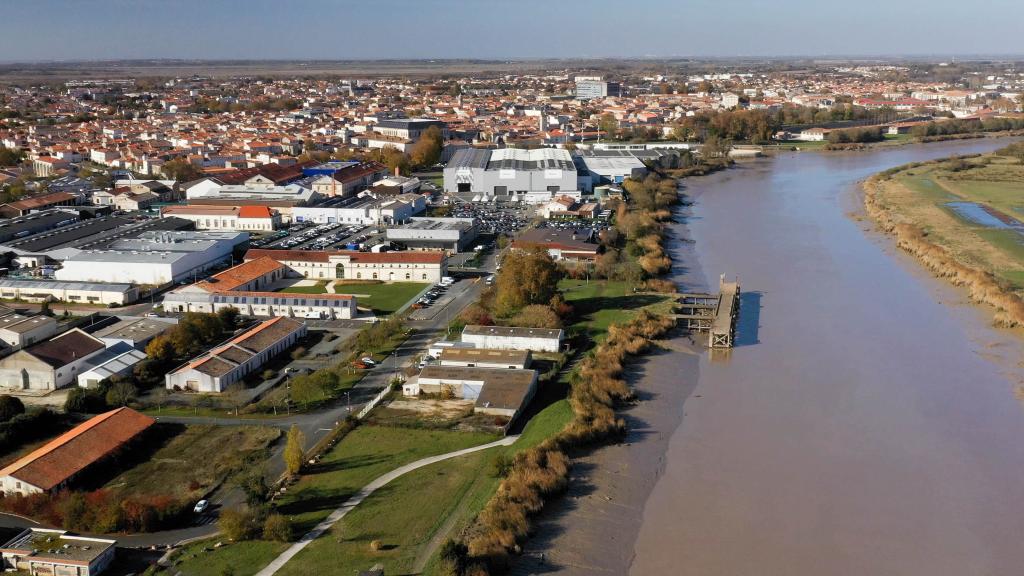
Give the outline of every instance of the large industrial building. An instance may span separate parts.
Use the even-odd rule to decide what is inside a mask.
[[[628,178],[643,178],[648,172],[646,165],[632,152],[624,150],[601,150],[599,151],[581,151],[575,158],[579,175],[579,187],[581,191],[588,194],[592,192],[594,187],[609,184],[621,184]]]
[[[426,209],[426,203],[422,196],[415,194],[401,194],[391,197],[376,198],[367,193],[360,197],[343,199],[339,198],[314,206],[292,208],[293,220],[297,222],[334,223],[369,225],[398,222],[403,222]]]
[[[493,201],[514,201],[530,203],[541,203],[550,200],[553,196],[565,193],[575,194],[577,190],[577,169],[569,152],[563,149],[545,148],[530,150],[508,148],[495,150],[470,148],[457,151],[444,170],[444,191],[467,199]]]
[[[55,279],[70,281],[125,283],[158,286],[173,282],[194,279],[196,275],[231,259],[234,248],[247,245],[249,237],[247,232],[210,231],[202,232],[173,231],[169,232],[146,232],[135,238],[124,238],[112,242],[104,249],[82,250],[64,260],[62,268],[55,272]]]

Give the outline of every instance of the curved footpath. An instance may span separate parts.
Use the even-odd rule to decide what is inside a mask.
[[[329,529],[374,492],[399,477],[407,473],[432,464],[453,458],[499,446],[508,446],[512,444],[518,439],[518,435],[506,437],[494,442],[422,459],[398,468],[378,478],[367,485],[349,499],[314,528],[286,550],[263,569],[255,576],[272,576],[279,570],[293,557],[313,541]]]

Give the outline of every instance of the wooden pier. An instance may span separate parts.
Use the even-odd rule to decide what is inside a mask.
[[[740,305],[740,286],[738,281],[726,283],[724,275],[720,279],[719,294],[699,293],[686,293],[677,295],[678,301],[676,319],[689,330],[708,334],[708,348],[731,348],[734,344],[735,333]]]

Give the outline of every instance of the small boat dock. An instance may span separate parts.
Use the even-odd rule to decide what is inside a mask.
[[[740,305],[740,285],[738,281],[726,282],[724,275],[720,278],[719,294],[701,293],[683,293],[676,296],[678,300],[676,318],[686,329],[696,332],[708,334],[708,348],[733,348]]]

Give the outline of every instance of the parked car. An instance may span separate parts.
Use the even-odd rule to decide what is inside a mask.
[[[376,363],[372,358],[368,357],[364,357],[360,359],[360,362],[369,366],[373,366],[377,364]]]
[[[194,509],[194,513],[199,514],[203,513],[209,506],[208,500],[203,499],[196,503]]]

